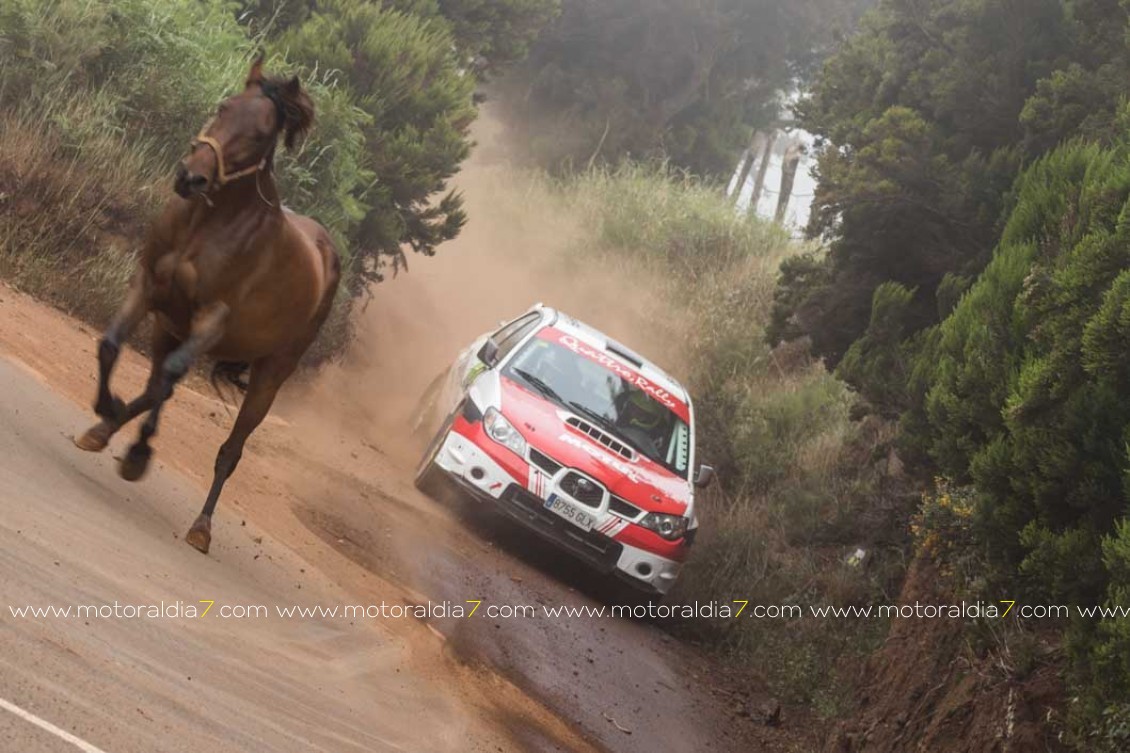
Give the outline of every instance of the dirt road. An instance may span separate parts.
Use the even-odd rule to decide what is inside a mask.
[[[348,422],[325,421],[335,402],[311,402],[340,382],[295,387],[252,441],[218,511],[211,556],[202,557],[179,539],[200,508],[216,449],[232,420],[224,406],[195,382],[178,391],[157,439],[157,467],[138,485],[119,480],[113,458],[131,438],[129,429],[102,456],[80,453],[69,440],[91,421],[86,404],[94,389],[94,334],[58,313],[0,287],[0,499],[0,748],[5,750],[174,751],[178,750],[567,751],[812,750],[813,744],[798,723],[771,729],[741,712],[764,699],[734,695],[709,679],[713,667],[650,625],[610,618],[397,617],[283,616],[278,609],[356,604],[405,608],[428,603],[598,607],[608,595],[592,590],[587,572],[503,522],[472,507],[445,507],[419,496],[409,485],[409,453],[401,442],[349,431]],[[161,616],[17,616],[12,609],[114,605],[166,606]],[[131,352],[119,367],[118,384],[124,394],[139,390],[147,365]],[[241,620],[222,616],[223,609],[265,608]]]
[[[111,453],[90,455],[76,451],[68,438],[90,419],[73,399],[88,388],[91,337],[56,313],[0,288],[0,414],[4,428],[0,435],[0,573],[0,698],[24,713],[0,708],[0,749],[25,751],[74,749],[57,735],[31,721],[39,718],[104,751],[230,750],[489,751],[523,749],[531,736],[539,749],[589,749],[587,744],[543,708],[491,673],[467,669],[444,654],[442,639],[420,622],[281,617],[276,614],[239,620],[222,618],[220,607],[405,603],[407,592],[324,546],[294,516],[273,514],[289,503],[276,486],[253,498],[264,469],[253,461],[226,514],[221,547],[205,558],[180,541],[185,519],[200,505],[206,449],[183,453],[181,470],[162,463],[141,484],[129,485],[117,478]],[[187,446],[214,443],[222,435],[214,402],[185,390],[178,400],[201,411],[203,423],[171,421],[167,435],[180,435]],[[120,613],[103,616],[16,616],[11,609],[92,606],[109,610],[116,602]],[[136,384],[142,362],[131,356],[123,370],[123,384]],[[130,608],[165,604],[161,617],[131,616]],[[238,500],[255,498],[260,517],[243,515]],[[201,612],[214,601],[206,616],[185,616],[189,606]],[[262,517],[278,525],[259,527]]]
[[[418,744],[452,751],[476,723],[460,716],[454,701],[420,683],[399,679],[414,663],[409,646],[377,631],[330,621],[288,620],[229,621],[181,614],[180,606],[205,611],[207,598],[242,605],[296,601],[298,584],[321,599],[344,600],[338,588],[320,575],[302,576],[303,562],[282,548],[255,560],[261,533],[253,526],[231,531],[231,552],[216,558],[195,557],[171,535],[198,497],[193,484],[174,472],[157,473],[144,485],[127,489],[114,475],[110,458],[81,455],[68,447],[64,433],[82,419],[74,407],[45,392],[42,384],[10,362],[0,361],[0,412],[6,420],[0,443],[4,513],[0,525],[0,561],[5,577],[0,590],[5,606],[68,607],[119,602],[124,616],[16,617],[5,609],[0,696],[106,750],[339,748],[345,750],[414,750]],[[0,715],[0,734],[9,750],[57,749],[53,736],[11,713]],[[131,617],[129,607],[166,604],[160,617]],[[475,729],[485,750],[492,735]],[[431,723],[421,728],[408,720],[430,717]]]

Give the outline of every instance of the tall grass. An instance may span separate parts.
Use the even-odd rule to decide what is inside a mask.
[[[229,5],[217,0],[165,0],[159,3],[131,0],[0,0],[0,104],[49,115],[57,104],[82,95],[99,107],[89,107],[69,126],[92,133],[113,133],[143,140],[157,149],[150,156],[171,162],[222,96],[233,92],[244,76],[254,43],[236,21]],[[54,126],[68,125],[52,118]]]
[[[258,41],[237,21],[231,3],[215,0],[0,0],[0,272],[11,282],[101,327],[119,306],[145,226],[171,191],[171,170],[189,140],[222,98],[239,90]],[[288,201],[321,220],[338,241],[344,269],[350,270],[350,245],[343,241],[364,214],[354,195],[356,185],[373,180],[360,166],[362,114],[330,75],[324,74],[306,81],[318,104],[318,128],[296,159],[279,158],[281,190]],[[308,358],[317,362],[342,351],[349,340],[350,298],[344,293]],[[286,70],[285,60],[271,60],[272,70]]]
[[[136,241],[155,206],[157,183],[166,177],[146,151],[115,133],[85,134],[77,141],[72,134],[51,124],[66,119],[82,121],[91,103],[81,98],[40,113],[20,112],[0,116],[0,276],[16,286],[43,297],[67,311],[90,321],[106,322],[116,309],[132,272]]]
[[[135,256],[146,226],[170,188],[172,164],[193,131],[244,73],[251,44],[224,3],[175,0],[155,4],[139,0],[0,0],[0,272],[6,280],[98,325],[106,323],[117,308],[132,272]]]

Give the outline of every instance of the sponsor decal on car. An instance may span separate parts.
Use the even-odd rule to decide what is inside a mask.
[[[621,378],[647,393],[662,404],[678,413],[686,413],[686,407],[683,403],[672,396],[669,391],[652,383],[640,374],[603,352],[591,347],[572,336],[559,333],[548,328],[545,332],[558,335],[557,341],[574,352],[600,364]]]

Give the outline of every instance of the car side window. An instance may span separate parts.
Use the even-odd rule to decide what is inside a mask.
[[[540,322],[541,317],[539,312],[531,312],[506,325],[496,332],[492,337],[498,346],[498,361],[504,359]]]

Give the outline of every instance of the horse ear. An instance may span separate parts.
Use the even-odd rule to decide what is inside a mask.
[[[245,82],[246,87],[255,84],[259,84],[263,79],[262,68],[264,60],[264,53],[259,53],[252,63],[248,76]]]
[[[301,83],[299,78],[296,74],[284,84],[287,95],[294,97],[298,97],[301,93]]]

